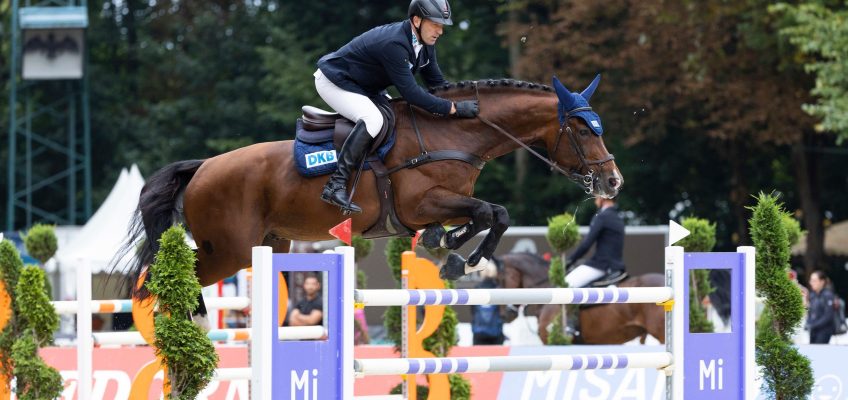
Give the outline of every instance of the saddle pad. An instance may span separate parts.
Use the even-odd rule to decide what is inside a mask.
[[[309,177],[314,177],[329,174],[335,171],[337,167],[337,153],[334,147],[332,136],[333,132],[331,128],[325,131],[312,132],[304,131],[300,120],[298,120],[294,150],[295,163],[298,171],[302,176]],[[391,132],[385,143],[376,150],[375,154],[383,162],[395,143],[395,132]],[[325,141],[319,142],[315,139],[323,135],[327,135]],[[370,169],[370,166],[366,160],[364,170]],[[328,136],[325,132],[329,132]]]

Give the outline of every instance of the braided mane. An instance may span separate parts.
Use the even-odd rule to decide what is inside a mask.
[[[512,79],[485,79],[487,80],[469,81],[461,81],[429,88],[430,94],[450,94],[450,92],[474,88],[475,82],[479,88],[513,88],[547,92],[553,92],[552,86]]]

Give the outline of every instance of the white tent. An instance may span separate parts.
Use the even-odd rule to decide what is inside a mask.
[[[144,179],[135,164],[129,171],[123,169],[114,187],[103,203],[71,242],[59,249],[54,259],[61,274],[61,299],[75,299],[75,276],[76,266],[86,261],[91,265],[93,273],[110,272],[110,263],[127,236],[129,224],[138,204],[139,196],[144,183]],[[130,256],[124,258],[117,264],[120,269],[129,262]]]

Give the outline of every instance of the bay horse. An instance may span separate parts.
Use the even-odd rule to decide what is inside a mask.
[[[587,104],[597,86],[599,75],[582,93],[570,92],[554,77],[554,87],[511,80],[458,82],[431,91],[451,101],[473,98],[479,101],[480,115],[474,119],[457,119],[434,116],[399,99],[390,102],[396,117],[394,146],[384,160],[394,192],[394,206],[399,222],[408,229],[404,234],[423,229],[430,246],[455,250],[479,232],[490,228],[484,240],[471,254],[467,262],[460,256],[451,253],[454,272],[447,277],[453,280],[467,272],[464,267],[477,265],[483,258],[490,259],[510,220],[505,207],[471,197],[483,163],[524,147],[595,196],[615,197],[624,181],[597,128],[600,120]],[[276,254],[289,252],[291,240],[314,241],[333,239],[328,230],[347,219],[338,208],[319,200],[327,176],[307,178],[298,174],[293,157],[293,140],[253,144],[208,159],[180,161],[166,166],[151,175],[141,192],[138,208],[125,249],[137,253],[128,278],[136,282],[146,265],[152,264],[161,234],[174,223],[184,222],[197,246],[196,274],[203,286],[210,285],[251,265],[251,247],[259,245],[271,246]],[[364,211],[352,217],[352,234],[360,234],[380,221],[380,202],[374,170],[362,171],[353,199]],[[438,159],[434,154],[447,152],[464,156]],[[543,147],[549,159],[532,150],[530,146]],[[460,226],[446,233],[441,226],[446,224]],[[142,298],[147,294],[136,290],[135,295]],[[595,116],[587,120],[585,112]]]
[[[654,304],[609,304],[581,307],[579,311],[580,337],[583,344],[623,344],[638,337],[643,345],[648,333],[664,344],[665,336],[665,314],[662,307]],[[494,258],[498,269],[498,280],[501,288],[545,288],[552,287],[548,277],[549,263],[539,256],[531,253],[510,253]],[[538,334],[543,343],[547,343],[548,333],[547,329],[561,310],[561,305],[551,304],[547,305],[526,305],[524,314],[538,317]],[[629,278],[617,285],[619,287],[656,287],[665,285],[664,275],[657,273],[650,273]],[[505,322],[510,322],[518,316],[514,308],[502,307],[501,315]]]

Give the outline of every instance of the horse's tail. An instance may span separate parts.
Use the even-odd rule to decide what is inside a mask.
[[[133,296],[142,299],[147,297],[149,293],[143,287],[139,288],[136,284],[146,268],[153,263],[155,255],[159,249],[159,240],[162,234],[181,218],[181,209],[179,197],[196,172],[205,160],[186,160],[173,163],[162,168],[149,177],[141,191],[138,207],[130,224],[128,237],[114,261],[115,265],[128,254],[135,253],[135,258],[127,267],[125,273],[131,287]]]

